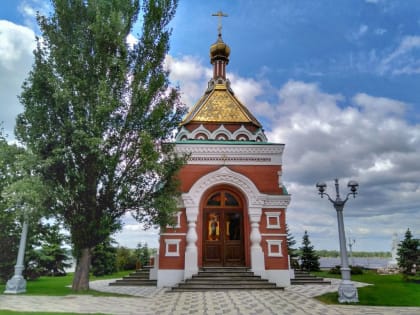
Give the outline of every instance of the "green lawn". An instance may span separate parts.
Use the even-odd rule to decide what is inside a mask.
[[[353,275],[351,280],[372,284],[371,286],[367,286],[362,288],[358,288],[359,301],[358,305],[385,306],[420,306],[420,276],[410,281],[404,281],[401,275],[379,275],[373,271],[367,271],[361,275]],[[338,292],[325,294],[316,298],[321,301],[328,304],[338,304]],[[340,278],[340,275],[332,275],[325,272],[316,272],[312,274],[327,278]]]
[[[26,295],[40,295],[59,296],[63,296],[73,294],[83,294],[97,296],[125,296],[112,293],[101,292],[90,290],[84,292],[76,293],[72,291],[70,287],[73,279],[73,274],[68,274],[67,276],[59,277],[41,277],[35,280],[27,281],[27,290]],[[126,275],[130,273],[130,271],[125,271],[117,273],[111,275],[100,277],[91,277],[91,280],[97,280],[117,278],[121,278]],[[0,284],[0,295],[4,292],[5,288],[5,284]]]

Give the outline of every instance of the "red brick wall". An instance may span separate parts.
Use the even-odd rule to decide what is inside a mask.
[[[268,166],[233,165],[229,165],[228,168],[247,177],[253,182],[262,193],[271,194],[283,194],[282,190],[278,185],[278,171],[281,171],[281,166],[274,166],[266,165]],[[181,182],[181,192],[188,192],[196,181],[205,175],[224,166],[222,165],[200,165],[191,164],[183,166],[179,173],[179,178]]]

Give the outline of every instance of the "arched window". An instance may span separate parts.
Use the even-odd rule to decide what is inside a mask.
[[[220,191],[209,195],[211,196],[207,199],[206,206],[215,207],[240,207],[240,202],[238,197],[234,194],[228,191]]]

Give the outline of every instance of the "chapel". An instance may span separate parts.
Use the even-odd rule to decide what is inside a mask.
[[[222,39],[221,27],[219,23],[218,39],[210,47],[210,61],[213,67],[213,74],[203,95],[191,109],[182,122],[176,137],[175,149],[178,154],[188,154],[188,160],[179,173],[182,194],[174,225],[161,230],[159,251],[153,272],[158,287],[172,287],[196,274],[202,267],[245,267],[262,278],[283,287],[290,285],[289,261],[287,249],[286,218],[286,210],[291,198],[282,182],[282,159],[284,144],[268,142],[262,124],[238,98],[232,89],[226,74],[226,67],[229,62],[230,48]]]

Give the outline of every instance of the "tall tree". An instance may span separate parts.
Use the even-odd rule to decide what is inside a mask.
[[[398,264],[402,271],[405,278],[412,274],[412,270],[414,265],[420,265],[420,242],[418,239],[414,239],[410,230],[411,229],[407,229],[404,240],[400,242],[397,251],[397,257]]]
[[[17,171],[14,163],[17,155],[21,154],[23,150],[14,145],[9,145],[0,128],[0,251],[1,255],[0,264],[0,283],[7,281],[13,273],[13,269],[16,262],[16,259],[21,229],[19,222],[16,217],[16,213],[7,207],[8,206],[5,199],[4,201],[3,193],[6,187],[16,180]]]
[[[286,224],[287,243],[287,247],[289,255],[291,259],[294,259],[298,257],[297,249],[294,248],[296,241],[291,233],[288,225]]]
[[[1,255],[0,266],[0,281],[6,281],[13,273],[14,266],[16,261],[23,220],[31,221],[30,228],[34,225],[38,225],[42,214],[42,208],[47,192],[39,177],[35,175],[33,170],[36,168],[36,157],[26,150],[13,144],[8,144],[0,129],[0,251]],[[25,248],[31,248],[33,242],[27,239],[28,246]]]
[[[301,269],[309,271],[316,271],[320,270],[319,256],[317,256],[313,245],[312,246],[307,232],[305,229],[304,235],[302,239],[302,247],[300,247],[301,255]]]
[[[136,218],[147,226],[156,225],[165,225],[169,222],[176,207],[177,184],[174,178],[184,159],[173,155],[173,146],[165,144],[171,137],[185,112],[177,90],[169,87],[168,74],[162,65],[169,48],[170,31],[168,25],[175,13],[178,0],[144,0],[141,7],[142,28],[140,37],[134,45],[128,44],[127,39],[140,12],[140,0],[53,0],[53,12],[50,17],[37,16],[43,38],[38,38],[34,65],[24,84],[20,98],[25,110],[17,119],[16,135],[18,139],[38,155],[41,162],[41,175],[51,190],[50,207],[53,212],[62,218],[71,235],[71,239],[76,256],[77,264],[72,286],[73,290],[85,290],[89,288],[89,269],[92,249],[120,227],[120,218],[128,211],[135,214]]]

